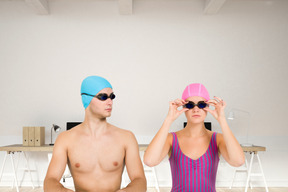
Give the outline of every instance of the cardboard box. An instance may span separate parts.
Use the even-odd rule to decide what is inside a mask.
[[[45,127],[34,127],[35,135],[35,146],[41,146],[45,144]]]
[[[29,127],[23,127],[23,146],[29,146]]]
[[[23,146],[40,146],[45,145],[45,128],[44,126],[38,127],[27,126],[23,127]]]
[[[33,127],[29,127],[28,140],[29,138],[28,145],[29,146],[35,146],[35,128]]]

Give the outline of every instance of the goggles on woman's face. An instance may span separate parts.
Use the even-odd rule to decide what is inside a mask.
[[[86,93],[81,93],[81,95],[87,95],[88,96],[95,97],[100,100],[103,101],[107,100],[109,97],[111,100],[115,99],[116,95],[113,93],[111,93],[108,97],[108,94],[104,93],[100,93],[100,94],[93,96],[95,95],[91,95]]]
[[[208,106],[210,106],[208,104],[203,101],[199,101],[196,105],[194,102],[190,101],[186,104],[182,106],[185,108],[192,109],[196,106],[200,109],[203,109],[207,107]]]

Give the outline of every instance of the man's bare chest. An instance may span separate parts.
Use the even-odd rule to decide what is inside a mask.
[[[92,144],[82,143],[82,145],[77,145],[73,144],[73,146],[69,147],[68,152],[68,163],[70,168],[73,172],[86,173],[101,173],[114,172],[118,170],[122,170],[124,165],[125,151],[124,146],[111,143],[104,143]]]

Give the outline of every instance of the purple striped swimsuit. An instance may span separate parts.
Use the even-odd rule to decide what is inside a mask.
[[[201,192],[216,192],[215,184],[218,165],[219,160],[218,149],[217,145],[216,138],[217,133],[214,132],[212,135],[209,146],[206,152],[200,157],[196,161],[190,158],[183,154],[179,146],[179,143],[177,138],[176,133],[172,132],[173,138],[172,148],[171,151],[171,155],[169,159],[170,163],[172,178],[172,187],[171,192],[182,192],[186,191]]]

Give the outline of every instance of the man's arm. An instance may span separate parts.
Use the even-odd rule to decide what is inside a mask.
[[[47,172],[44,182],[44,192],[72,192],[72,190],[64,188],[64,187],[60,182],[60,180],[65,170],[65,169],[67,162],[67,149],[66,142],[65,142],[67,135],[66,137],[65,133],[61,133],[58,137],[54,145],[52,158],[49,166]]]
[[[132,192],[136,192],[134,191],[141,192],[146,192],[147,188],[146,178],[145,178],[143,166],[139,155],[139,149],[138,144],[134,135],[131,131],[128,134],[129,139],[127,138],[126,150],[125,159],[126,166],[127,172],[131,181],[129,185],[125,188],[119,191]]]

